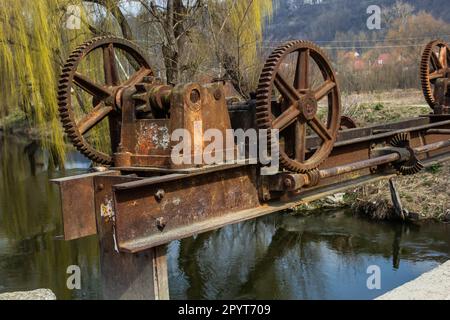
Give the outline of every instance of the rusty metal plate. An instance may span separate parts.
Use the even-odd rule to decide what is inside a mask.
[[[154,119],[150,120],[140,120],[136,122],[136,130],[135,135],[136,139],[135,154],[138,155],[170,155],[170,144],[169,121],[165,119]]]
[[[193,228],[184,228],[203,223],[201,230],[207,229],[208,219],[251,208],[257,207],[259,203],[255,182],[256,178],[256,169],[250,166],[201,175],[177,175],[173,180],[169,177],[152,178],[150,184],[145,184],[145,179],[135,184],[131,183],[114,187],[116,230],[116,236],[119,248],[126,252],[137,252],[182,238],[192,236],[195,232]]]
[[[94,185],[93,181],[94,177],[101,175],[114,174],[119,174],[114,171],[106,171],[108,172],[95,173],[75,176],[52,180],[55,183],[59,185],[63,218],[64,240],[73,240],[96,234],[97,232],[94,201]]]

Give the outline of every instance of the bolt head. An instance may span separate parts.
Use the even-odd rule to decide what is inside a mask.
[[[166,222],[164,218],[165,217],[160,217],[156,219],[156,224],[157,228],[161,231],[165,228],[166,224]]]

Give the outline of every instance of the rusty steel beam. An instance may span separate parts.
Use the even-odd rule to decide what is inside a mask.
[[[321,181],[315,188],[295,190],[291,187],[307,187],[311,180],[308,175],[282,174],[279,179],[272,179],[272,185],[268,187],[273,191],[281,191],[284,185],[285,191],[279,200],[266,203],[259,198],[256,190],[261,183],[260,178],[256,172],[257,166],[244,165],[231,169],[224,166],[208,172],[202,171],[191,174],[174,174],[135,181],[112,186],[115,204],[116,236],[121,251],[134,253],[178,239],[217,228],[230,223],[250,219],[256,215],[261,215],[293,207],[298,201],[304,201],[325,193],[334,192],[344,186],[354,185],[358,183],[371,181],[372,177],[388,177],[394,175],[392,170],[373,174],[361,170],[380,166],[402,160],[409,155],[400,148],[385,148],[373,152],[380,155],[370,159],[357,161],[345,165],[319,170]],[[450,140],[414,148],[420,153],[440,150],[450,146]],[[337,177],[354,172],[359,172],[355,177],[342,179]],[[443,161],[443,159],[430,157],[425,163],[434,160]],[[284,184],[290,182],[289,187]]]
[[[435,134],[450,135],[450,129],[429,129],[427,132],[427,134]]]
[[[97,230],[94,212],[95,212],[94,196],[95,192],[94,185],[94,178],[103,175],[121,174],[113,170],[105,172],[93,173],[51,180],[51,182],[55,183],[59,186],[62,212],[63,214],[63,228],[65,240],[72,240],[96,234]]]
[[[116,229],[116,236],[119,248],[126,252],[136,252],[146,248],[152,248],[159,239],[152,240],[154,236],[159,237],[163,234],[174,233],[183,238],[184,233],[179,229],[188,225],[232,212],[253,208],[260,205],[256,188],[254,184],[256,180],[256,168],[252,165],[239,168],[225,170],[212,174],[190,175],[183,175],[176,178],[172,176],[166,177],[148,179],[148,183],[144,183],[146,180],[116,185],[113,188]]]
[[[252,208],[241,210],[236,210],[230,209],[218,215],[212,216],[205,219],[193,219],[189,223],[182,226],[165,231],[165,230],[153,233],[148,230],[139,237],[123,242],[118,243],[120,250],[124,252],[133,253],[141,252],[153,247],[159,246],[170,242],[174,240],[186,238],[197,234],[214,230],[229,225],[253,219],[269,214],[291,209],[299,205],[320,199],[327,196],[340,192],[344,192],[350,188],[356,188],[366,184],[388,179],[398,175],[394,173],[378,173],[370,175],[361,176],[351,180],[346,180],[327,185],[311,190],[307,189],[304,193],[292,195],[289,199],[283,199],[259,205]],[[423,164],[427,167],[450,159],[450,155],[445,155],[435,159],[426,160]],[[116,211],[117,216],[128,214],[124,212]],[[157,226],[157,219],[151,219],[155,224]],[[150,212],[143,209],[144,215]],[[141,204],[135,204],[142,209]],[[140,199],[135,201],[138,202],[143,201]]]

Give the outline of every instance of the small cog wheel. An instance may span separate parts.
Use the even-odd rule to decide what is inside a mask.
[[[394,163],[393,166],[399,174],[406,175],[413,175],[418,173],[425,167],[417,158],[414,151],[410,145],[409,135],[406,133],[402,133],[393,137],[391,141],[390,140],[390,145],[397,148],[404,148],[408,150],[410,154],[409,159],[405,162]]]

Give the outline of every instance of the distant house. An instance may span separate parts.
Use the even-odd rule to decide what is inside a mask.
[[[344,53],[343,57],[344,63],[345,63],[356,71],[361,71],[365,69],[366,69],[366,65],[365,61],[361,58],[360,54],[356,51],[351,51]]]
[[[375,62],[375,66],[379,66],[380,67],[390,63],[392,60],[392,55],[388,53],[384,53],[379,55]]]
[[[361,71],[366,69],[366,65],[365,61],[361,59],[358,59],[354,61],[353,67],[355,71]]]

